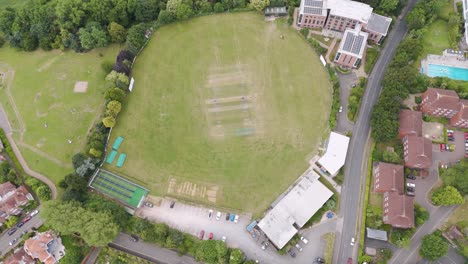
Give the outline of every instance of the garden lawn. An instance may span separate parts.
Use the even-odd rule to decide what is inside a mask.
[[[0,88],[0,102],[6,111],[14,132],[13,135],[20,149],[30,168],[45,175],[57,183],[68,173],[72,172],[71,158],[74,154],[82,150],[85,143],[88,130],[95,119],[101,112],[101,105],[104,101],[103,94],[105,87],[105,72],[101,68],[101,62],[105,60],[114,61],[119,49],[116,45],[105,49],[96,50],[86,53],[76,53],[72,51],[63,52],[58,50],[50,51],[20,52],[8,47],[0,48],[0,72],[7,72],[7,78],[12,80],[8,90],[6,87]],[[74,93],[74,86],[76,81],[88,81],[88,90],[84,93]],[[11,99],[8,95],[9,90],[11,94]]]
[[[326,70],[315,53],[297,32],[285,25],[265,21],[263,16],[255,13],[235,13],[202,17],[162,27],[154,33],[150,42],[138,58],[133,70],[135,86],[118,118],[110,139],[111,144],[119,135],[125,138],[118,152],[128,154],[125,164],[121,169],[112,164],[106,164],[105,168],[122,175],[148,188],[156,195],[169,195],[188,200],[255,212],[262,211],[308,167],[308,161],[315,153],[326,128],[331,104],[331,89]]]

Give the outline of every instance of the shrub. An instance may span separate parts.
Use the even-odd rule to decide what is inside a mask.
[[[124,91],[122,89],[115,87],[116,88],[111,88],[106,90],[105,94],[105,98],[106,100],[117,101],[121,103],[122,103],[126,95]]]
[[[224,12],[224,8],[222,4],[219,2],[217,2],[214,6],[214,12],[216,13],[220,13]]]
[[[420,96],[415,96],[415,103],[417,104],[421,104],[422,102],[422,97]]]
[[[115,118],[111,116],[108,116],[102,119],[102,123],[103,123],[105,127],[111,128],[115,126],[116,122]]]
[[[309,34],[309,29],[307,28],[304,28],[300,29],[300,31],[301,35],[305,38],[307,38],[307,37]]]

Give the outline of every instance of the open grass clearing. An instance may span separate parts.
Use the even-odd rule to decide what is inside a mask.
[[[50,51],[20,52],[8,47],[0,48],[0,72],[6,72],[7,84],[5,88],[0,89],[0,102],[6,111],[13,130],[13,135],[24,157],[31,168],[47,176],[57,183],[68,173],[72,172],[71,157],[82,149],[85,143],[88,130],[101,111],[105,86],[105,73],[101,68],[101,62],[105,60],[113,61],[119,49],[117,45],[104,49],[94,50],[87,53],[77,53],[70,51],[63,52],[58,50]],[[81,81],[89,82],[85,93],[77,93],[73,91],[75,84]]]
[[[134,70],[135,86],[112,132],[111,143],[119,136],[126,138],[118,150],[128,156],[123,168],[105,164],[105,168],[125,176],[150,189],[152,194],[176,196],[184,199],[254,212],[262,211],[308,167],[307,161],[316,151],[326,126],[331,103],[331,90],[327,74],[315,53],[295,31],[284,24],[265,21],[262,15],[254,13],[237,13],[207,16],[169,25],[158,29],[153,35],[152,40],[137,60]]]

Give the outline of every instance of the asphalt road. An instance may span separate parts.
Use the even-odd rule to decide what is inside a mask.
[[[345,168],[345,174],[342,192],[340,217],[342,217],[342,230],[335,245],[334,263],[346,263],[349,256],[353,258],[354,264],[357,261],[358,243],[354,246],[350,246],[351,237],[355,237],[359,241],[357,234],[359,234],[358,221],[361,217],[361,208],[360,204],[361,189],[361,185],[365,180],[365,175],[363,165],[366,158],[366,148],[369,137],[370,129],[370,118],[374,104],[376,103],[381,91],[381,83],[387,67],[394,55],[398,45],[405,35],[407,30],[406,24],[401,20],[397,20],[390,34],[387,38],[386,42],[376,63],[368,79],[368,83],[362,101],[357,121],[354,126],[353,133],[349,146]],[[408,7],[403,12],[401,17],[405,17],[408,10],[414,6],[417,0],[409,0]]]
[[[37,215],[33,217],[32,218],[32,219],[26,223],[13,234],[10,237],[7,233],[7,231],[4,232],[0,238],[0,257],[2,257],[11,250],[17,246],[17,245],[21,240],[21,233],[26,230],[30,232],[33,227],[37,228],[41,226],[43,224],[43,220]],[[18,238],[18,240],[14,245],[10,246],[9,242],[16,238]]]

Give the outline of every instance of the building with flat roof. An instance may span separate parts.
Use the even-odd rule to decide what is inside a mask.
[[[458,95],[455,91],[435,88],[428,88],[422,95],[422,100],[421,104],[422,112],[427,115],[443,117],[450,118],[454,116],[459,110],[459,99]]]
[[[457,113],[450,119],[450,125],[462,128],[468,128],[468,100],[460,100],[459,105],[459,109]]]
[[[367,237],[373,239],[381,240],[384,241],[388,241],[388,239],[387,232],[383,230],[374,229],[368,228],[366,228],[367,233]]]
[[[288,14],[286,7],[282,6],[284,7],[266,7],[264,11],[264,15],[267,16],[273,16],[277,17],[282,16],[287,16]]]
[[[399,117],[399,135],[400,139],[408,135],[415,135],[419,137],[422,136],[422,112],[403,109],[404,110],[400,110]]]
[[[327,17],[328,12],[326,8],[325,4],[323,0],[302,0],[299,8],[299,12],[297,24],[301,27],[316,28],[322,28],[325,24]]]
[[[369,33],[369,38],[377,44],[382,44],[383,40],[387,35],[392,19],[378,14],[372,13],[370,18],[369,21],[365,27],[365,31]]]
[[[334,193],[319,181],[319,175],[311,169],[308,169],[288,191],[284,196],[266,215],[258,224],[258,226],[276,247],[280,249],[284,247],[288,242],[326,202]]]
[[[331,176],[335,176],[341,168],[345,163],[348,147],[349,141],[349,137],[339,134],[335,132],[331,132],[330,135],[326,152],[316,163],[317,167],[318,165],[322,171],[327,173],[331,175]]]
[[[385,192],[383,198],[383,221],[385,224],[389,224],[393,227],[398,228],[413,228],[415,223],[414,222],[414,197],[405,195],[402,195],[395,192]]]
[[[340,44],[340,46],[335,56],[334,61],[335,63],[345,67],[356,68],[360,63],[363,59],[365,52],[367,44],[368,33],[361,31],[361,25],[356,25],[355,29],[347,28],[344,33],[344,36]]]
[[[404,194],[404,167],[400,165],[393,164],[380,162],[374,167],[373,171],[374,181],[374,191],[380,193],[391,191],[396,192],[400,194]]]
[[[370,19],[372,14],[373,8],[366,4],[360,2],[348,0],[326,0],[326,7],[330,10],[328,19],[325,28],[327,29],[344,32],[347,27],[354,28],[358,24],[367,25]]]

